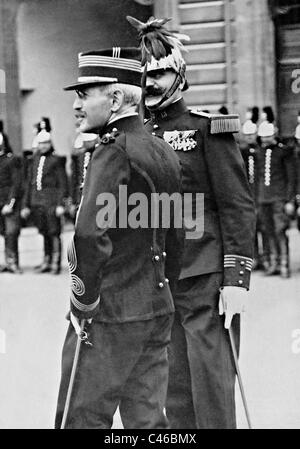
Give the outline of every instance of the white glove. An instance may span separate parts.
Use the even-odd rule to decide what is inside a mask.
[[[285,211],[285,213],[289,216],[293,216],[293,215],[295,212],[295,208],[293,203],[289,202],[287,202],[284,207]]]
[[[71,312],[70,313],[70,320],[74,328],[75,332],[78,336],[81,335],[81,331],[80,322],[78,318]],[[92,318],[87,320],[86,321],[90,324],[92,322]]]
[[[3,206],[1,212],[2,215],[8,215],[12,213],[13,211],[13,207],[7,204]]]
[[[245,311],[245,306],[247,290],[245,288],[232,286],[225,286],[220,289],[219,306],[219,315],[223,315],[225,312],[225,321],[224,326],[226,329],[230,329],[232,319],[234,314],[239,314]]]
[[[26,207],[22,209],[20,215],[21,213],[21,217],[24,219],[27,219],[30,214],[30,209]]]
[[[61,217],[64,214],[65,210],[63,206],[57,206],[55,212],[55,213],[57,217]]]

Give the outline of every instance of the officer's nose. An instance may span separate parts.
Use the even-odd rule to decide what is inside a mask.
[[[147,76],[146,79],[146,87],[150,87],[154,86],[155,83],[155,79],[150,76]]]
[[[78,97],[76,97],[74,102],[73,105],[73,109],[76,110],[80,110],[82,107],[82,102],[80,98]]]

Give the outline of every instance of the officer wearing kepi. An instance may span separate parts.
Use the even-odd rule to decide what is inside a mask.
[[[259,191],[258,200],[261,218],[269,241],[270,253],[270,263],[265,275],[274,275],[279,274],[284,278],[290,277],[289,256],[289,246],[288,237],[286,232],[289,226],[289,215],[294,215],[294,201],[296,190],[296,185],[295,156],[292,148],[280,142],[276,135],[276,129],[272,122],[265,120],[260,125],[258,129],[258,135],[261,142],[261,147],[259,153]]]
[[[164,413],[168,374],[167,347],[170,337],[174,308],[172,296],[180,271],[180,257],[183,247],[183,230],[175,227],[173,206],[164,225],[153,202],[159,193],[169,196],[177,193],[180,200],[181,176],[179,160],[163,140],[153,137],[146,132],[136,110],[141,99],[141,74],[140,51],[135,48],[112,47],[108,49],[79,53],[79,81],[67,88],[78,93],[73,106],[76,114],[81,114],[80,125],[81,132],[98,132],[101,138],[88,165],[81,201],[76,220],[75,233],[68,252],[72,284],[70,300],[71,320],[63,350],[62,371],[56,418],[56,428],[111,428],[115,411],[119,407],[124,428],[167,428],[168,423]],[[91,345],[83,344],[80,352],[70,400],[68,394],[77,337],[84,323],[83,319],[93,321],[85,326]]]
[[[161,137],[172,146],[174,151],[180,159],[183,170],[183,193],[204,194],[204,232],[195,239],[186,239],[182,269],[175,298],[176,311],[169,354],[170,370],[166,412],[172,428],[236,428],[234,395],[235,373],[228,335],[228,331],[224,328],[224,318],[218,314],[226,313],[225,326],[230,327],[232,316],[242,311],[249,286],[252,263],[255,222],[255,213],[242,158],[231,132],[238,132],[238,117],[230,115],[212,115],[188,109],[182,97],[182,91],[186,89],[185,62],[181,53],[183,47],[177,36],[163,27],[167,20],[150,19],[146,24],[129,17],[130,23],[138,29],[141,40],[146,81],[145,94],[145,104],[151,116],[145,127],[151,133]],[[239,316],[235,316],[231,322],[237,341],[239,334]],[[193,204],[192,216],[196,215],[197,206],[196,200]],[[184,219],[188,225],[192,217],[185,214]]]
[[[32,211],[34,222],[43,238],[44,242],[44,257],[42,263],[36,269],[37,273],[51,272],[54,274],[59,274],[61,269],[61,251],[62,251],[60,234],[62,229],[62,217],[64,213],[64,207],[68,192],[67,177],[65,169],[65,157],[54,154],[50,133],[43,129],[38,135],[38,150],[34,155],[30,166],[21,214],[25,220]]]
[[[6,140],[0,131],[0,234],[3,235],[5,243],[5,265],[0,267],[0,271],[7,271],[13,273],[21,273],[19,266],[19,261],[18,240],[20,232],[20,206],[22,194],[22,163],[20,158],[14,155],[6,144]]]

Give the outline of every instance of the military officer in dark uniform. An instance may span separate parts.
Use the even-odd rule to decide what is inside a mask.
[[[75,234],[68,253],[72,281],[71,304],[71,322],[63,351],[62,374],[56,418],[56,428],[61,424],[76,342],[76,330],[81,319],[93,319],[87,330],[93,347],[83,345],[76,375],[66,428],[111,428],[114,412],[119,407],[124,428],[166,428],[168,424],[164,412],[168,375],[167,346],[169,342],[174,309],[172,296],[180,270],[180,258],[184,240],[179,238],[180,229],[175,229],[173,208],[171,208],[170,223],[163,226],[155,207],[151,208],[152,198],[157,198],[157,194],[179,194],[181,185],[180,166],[178,159],[165,142],[150,135],[146,132],[136,110],[141,98],[141,74],[140,53],[139,49],[115,47],[107,50],[86,52],[79,55],[79,82],[69,87],[78,93],[74,105],[75,113],[81,113],[80,130],[86,132],[98,130],[101,137],[100,144],[94,151],[88,167],[75,227]],[[137,216],[135,211],[139,195],[144,197],[144,206]],[[144,223],[135,221],[145,219]]]
[[[71,203],[69,207],[69,212],[74,220],[80,203],[82,190],[87,169],[89,163],[93,152],[94,151],[99,139],[99,135],[92,133],[80,133],[76,137],[73,150],[71,156],[71,176],[70,191]]]
[[[31,164],[29,172],[24,200],[23,208],[21,212],[23,218],[26,219],[32,210],[33,220],[44,240],[44,258],[42,264],[36,268],[36,272],[40,273],[51,272],[54,274],[59,274],[61,269],[61,240],[60,236],[62,228],[61,220],[64,213],[64,203],[67,196],[67,177],[65,169],[66,158],[56,155],[52,145],[50,133],[43,129],[38,136],[38,150],[34,155]]]
[[[1,132],[0,134],[0,234],[4,236],[5,242],[5,266],[1,267],[0,271],[7,271],[13,273],[21,273],[19,266],[19,261],[18,240],[20,232],[20,203],[22,195],[22,182],[23,178],[22,173],[22,164],[21,159],[13,154],[7,144]]]
[[[258,200],[260,212],[269,242],[270,252],[270,265],[265,275],[279,274],[284,278],[290,277],[289,258],[289,252],[288,237],[286,233],[289,226],[289,212],[294,210],[293,202],[295,197],[295,185],[296,181],[295,164],[295,159],[293,149],[282,143],[275,137],[276,131],[273,123],[266,121],[259,126],[258,133],[261,143],[258,160],[259,166],[259,193]]]
[[[242,311],[246,293],[249,288],[252,263],[255,221],[255,212],[241,154],[236,145],[232,133],[238,131],[238,117],[230,115],[212,115],[188,109],[182,97],[182,91],[186,89],[185,63],[181,53],[182,45],[176,35],[162,27],[167,20],[150,19],[146,25],[130,17],[130,23],[136,27],[142,40],[143,60],[146,70],[145,104],[152,116],[145,126],[149,132],[161,137],[169,143],[181,161],[183,172],[183,193],[204,193],[204,233],[196,238],[186,238],[182,269],[175,299],[176,310],[169,353],[170,369],[166,411],[172,428],[234,428],[236,424],[234,395],[235,373],[228,335],[228,331],[224,328],[224,320],[218,313],[226,312],[225,327],[229,327],[233,315]],[[239,316],[234,316],[232,326],[238,341],[239,329]],[[191,217],[185,216],[185,220],[188,224]],[[197,205],[193,204],[193,216]]]

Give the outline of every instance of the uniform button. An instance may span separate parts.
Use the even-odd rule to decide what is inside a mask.
[[[244,260],[243,262],[242,260],[240,263],[241,266],[244,266],[245,264]]]
[[[242,275],[244,274],[244,271],[240,271],[239,274]]]
[[[163,257],[166,257],[167,255],[168,254],[164,251],[162,254]]]
[[[241,285],[243,284],[243,280],[239,280],[238,282],[240,286]]]
[[[154,257],[155,261],[159,261],[160,259],[161,258],[157,255]]]
[[[154,124],[153,127],[155,129],[157,129],[159,126],[160,125]]]
[[[168,284],[169,283],[169,279],[167,278],[165,278],[165,282]]]
[[[117,132],[117,128],[113,128],[112,131],[113,132]]]
[[[159,288],[163,288],[164,286],[165,285],[161,282],[158,284]]]
[[[155,136],[157,134],[154,132],[152,132],[152,135]]]

